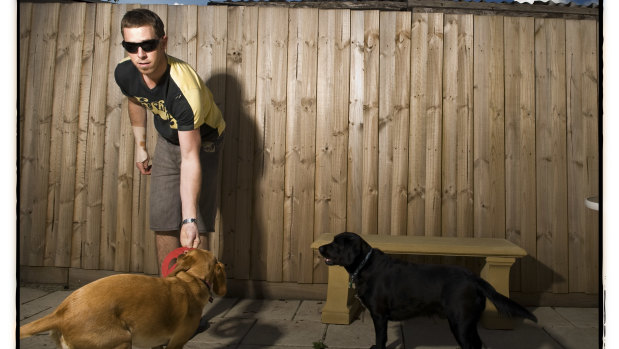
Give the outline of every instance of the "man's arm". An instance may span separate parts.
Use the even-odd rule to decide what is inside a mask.
[[[131,124],[133,131],[135,143],[137,148],[136,157],[136,165],[140,172],[145,175],[149,175],[151,172],[151,165],[149,164],[150,158],[146,146],[146,109],[134,98],[129,98],[128,109]]]
[[[181,202],[182,206],[182,219],[197,218],[197,207],[201,184],[201,167],[199,155],[201,144],[201,137],[199,129],[195,129],[190,131],[179,131],[178,133],[181,156],[180,189]],[[200,242],[200,237],[198,231],[197,223],[188,223],[181,226],[180,239],[181,245],[185,247],[192,247],[197,248]]]

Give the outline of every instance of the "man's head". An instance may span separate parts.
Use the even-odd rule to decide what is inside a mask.
[[[128,53],[131,60],[135,66],[143,75],[147,75],[155,80],[159,78],[165,71],[167,66],[167,59],[165,51],[167,46],[167,37],[165,34],[163,23],[157,14],[147,9],[134,9],[126,13],[121,21],[121,29],[123,37],[123,46]]]
[[[124,28],[137,28],[147,26],[151,26],[154,30],[155,35],[159,38],[163,38],[165,35],[164,25],[162,21],[159,16],[155,13],[147,9],[139,8],[128,11],[123,17],[121,21],[121,30],[124,40]]]

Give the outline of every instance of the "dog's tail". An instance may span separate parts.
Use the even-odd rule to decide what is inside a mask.
[[[28,337],[38,333],[50,330],[55,330],[57,324],[55,312],[40,319],[34,321],[30,323],[24,325],[20,327],[20,339]]]
[[[496,291],[495,288],[486,281],[478,277],[478,284],[481,291],[496,307],[499,313],[511,317],[527,318],[537,323],[537,318],[528,310],[519,304],[513,301]]]

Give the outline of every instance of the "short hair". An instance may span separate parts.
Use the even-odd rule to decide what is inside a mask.
[[[155,34],[158,38],[162,38],[165,34],[164,25],[160,17],[155,13],[147,9],[143,8],[139,8],[128,11],[124,16],[121,21],[121,32],[124,38],[123,28],[134,28],[146,26],[150,25],[154,28]]]

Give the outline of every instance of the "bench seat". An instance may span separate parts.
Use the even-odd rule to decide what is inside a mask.
[[[526,251],[508,240],[500,238],[429,237],[422,236],[361,235],[372,247],[377,248],[388,254],[398,254],[446,256],[485,257],[485,264],[481,272],[481,277],[487,281],[501,294],[509,296],[509,275],[510,269],[516,259],[526,256]],[[333,324],[350,324],[357,316],[361,308],[359,301],[354,296],[354,290],[349,288],[349,275],[343,267],[337,266],[329,266],[327,293],[327,299],[322,311],[322,322]],[[501,317],[492,303],[487,300],[486,309],[482,318],[482,323],[486,328],[497,329],[513,329],[513,322],[510,318]],[[320,246],[332,242],[335,234],[326,233],[320,235],[311,245],[312,249],[317,250]]]

